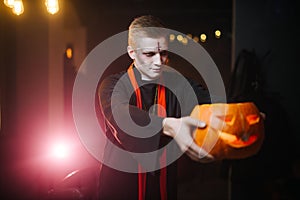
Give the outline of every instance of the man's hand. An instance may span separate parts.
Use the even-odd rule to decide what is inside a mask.
[[[214,160],[213,156],[211,155],[202,148],[197,145],[194,141],[193,136],[193,132],[197,127],[199,128],[203,128],[207,125],[205,123],[196,119],[192,118],[188,116],[189,117],[175,118],[165,118],[163,121],[163,133],[175,139],[181,150],[187,154],[192,160],[199,162],[205,163],[210,162]]]

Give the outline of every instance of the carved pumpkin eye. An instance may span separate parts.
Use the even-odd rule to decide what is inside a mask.
[[[255,124],[259,122],[260,118],[258,115],[254,114],[250,115],[246,115],[248,116],[246,118],[249,124],[250,125],[251,125]]]
[[[223,116],[218,116],[216,117],[223,121],[227,124],[232,125],[234,122],[234,116],[232,115],[227,115]]]

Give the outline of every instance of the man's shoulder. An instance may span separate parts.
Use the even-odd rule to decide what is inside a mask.
[[[104,79],[120,79],[125,73],[126,75],[126,71],[122,71],[114,73],[113,73],[106,76]]]
[[[182,81],[186,78],[183,75],[178,72],[174,70],[167,70],[163,71],[163,76],[164,80],[169,81],[178,81],[180,80]]]
[[[119,72],[113,73],[105,76],[105,77],[102,78],[101,82],[115,82],[119,80],[123,77],[126,76],[126,71],[121,71]]]
[[[115,87],[116,84],[119,84],[125,80],[128,82],[128,76],[126,72],[127,71],[119,71],[121,72],[114,73],[107,75],[100,80],[99,85],[99,90],[105,90],[109,89],[110,90]]]

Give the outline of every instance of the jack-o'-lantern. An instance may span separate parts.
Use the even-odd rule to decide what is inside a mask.
[[[242,103],[221,103],[197,105],[193,110],[190,116],[206,123],[206,128],[197,128],[194,133],[194,137],[195,143],[214,156],[216,160],[229,159],[242,159],[256,154],[259,150],[262,144],[264,136],[264,125],[262,116],[253,102],[246,102]]]

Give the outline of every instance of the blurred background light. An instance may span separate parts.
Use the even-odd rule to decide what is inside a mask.
[[[195,42],[199,42],[199,37],[195,36],[194,35],[193,39]]]
[[[200,36],[201,43],[202,42],[206,42],[207,37],[206,34],[202,33]]]
[[[216,30],[215,32],[215,36],[218,40],[221,36],[221,31],[220,30]]]
[[[68,47],[65,52],[66,53],[66,57],[69,59],[72,59],[73,55],[73,49],[70,47]]]
[[[169,39],[170,41],[174,41],[175,39],[175,35],[174,34],[170,34]]]
[[[187,34],[187,38],[190,39],[192,39],[193,35],[192,37],[192,34]]]
[[[4,0],[4,3],[7,7],[12,8],[14,7],[14,0]]]
[[[51,14],[56,14],[59,10],[59,4],[58,0],[45,0],[45,4],[48,12]]]
[[[13,13],[17,15],[21,15],[24,11],[24,8],[22,0],[14,0],[12,10]]]
[[[69,153],[69,150],[66,144],[62,143],[55,143],[57,144],[53,144],[51,151],[52,152],[52,156],[56,158],[60,158],[62,159],[67,157]]]
[[[177,39],[180,43],[182,41],[183,37],[183,36],[179,34],[178,36],[177,34]]]
[[[187,37],[183,37],[181,41],[184,45],[187,45],[188,44],[188,40]]]

